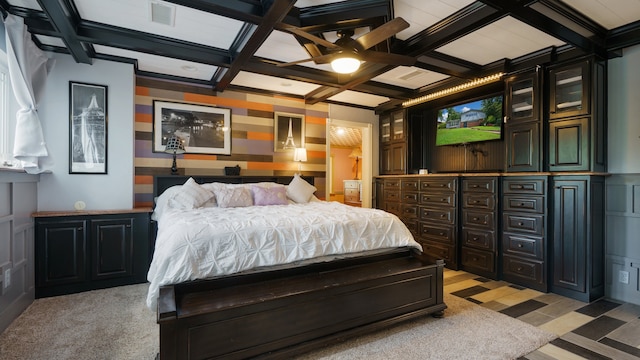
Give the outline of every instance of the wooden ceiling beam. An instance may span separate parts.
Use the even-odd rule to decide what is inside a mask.
[[[254,54],[260,47],[272,32],[275,24],[280,23],[293,7],[296,0],[275,0],[266,12],[260,23],[250,35],[249,32],[245,32],[247,38],[236,39],[236,42],[244,43],[239,53],[233,57],[231,65],[219,80],[215,84],[215,91],[223,91],[231,82],[243,68],[245,64]]]
[[[82,42],[77,38],[75,30],[76,26],[81,20],[76,8],[72,3],[67,0],[55,1],[48,1],[38,0],[39,4],[46,14],[51,23],[67,47],[74,60],[79,63],[92,64],[92,57],[95,53],[91,44]]]

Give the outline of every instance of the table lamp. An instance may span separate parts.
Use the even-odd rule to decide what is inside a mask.
[[[361,147],[358,147],[353,149],[349,156],[351,158],[355,158],[356,160],[355,167],[356,169],[355,176],[354,180],[358,180],[358,169],[359,157],[362,157],[362,152],[360,148]]]
[[[176,155],[185,153],[185,149],[181,138],[173,134],[168,140],[165,148],[165,152],[168,153],[173,154],[173,161],[171,169],[171,175],[177,175],[178,173],[176,158]]]
[[[307,153],[306,148],[295,148],[294,153],[294,161],[298,161],[298,173],[301,173],[301,163],[307,161]]]

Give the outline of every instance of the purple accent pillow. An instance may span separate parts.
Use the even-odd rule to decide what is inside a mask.
[[[252,189],[254,200],[254,205],[288,205],[285,186],[261,187],[263,186],[253,185],[251,189]]]

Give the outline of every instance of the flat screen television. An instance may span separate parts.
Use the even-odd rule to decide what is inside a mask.
[[[436,141],[436,146],[455,145],[487,141],[498,140],[502,139],[503,94],[495,94],[493,95],[466,102],[448,106],[438,110]]]

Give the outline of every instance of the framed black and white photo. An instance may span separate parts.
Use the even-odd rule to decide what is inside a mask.
[[[173,137],[178,137],[184,146],[186,153],[231,155],[231,109],[184,103],[153,100],[153,152],[164,152],[168,140]]]
[[[69,92],[69,111],[70,115],[69,138],[69,174],[107,174],[107,96],[107,86],[70,81]]]
[[[304,115],[287,113],[276,112],[274,115],[274,151],[279,152],[292,150],[296,148],[300,148],[305,147],[305,119]]]

